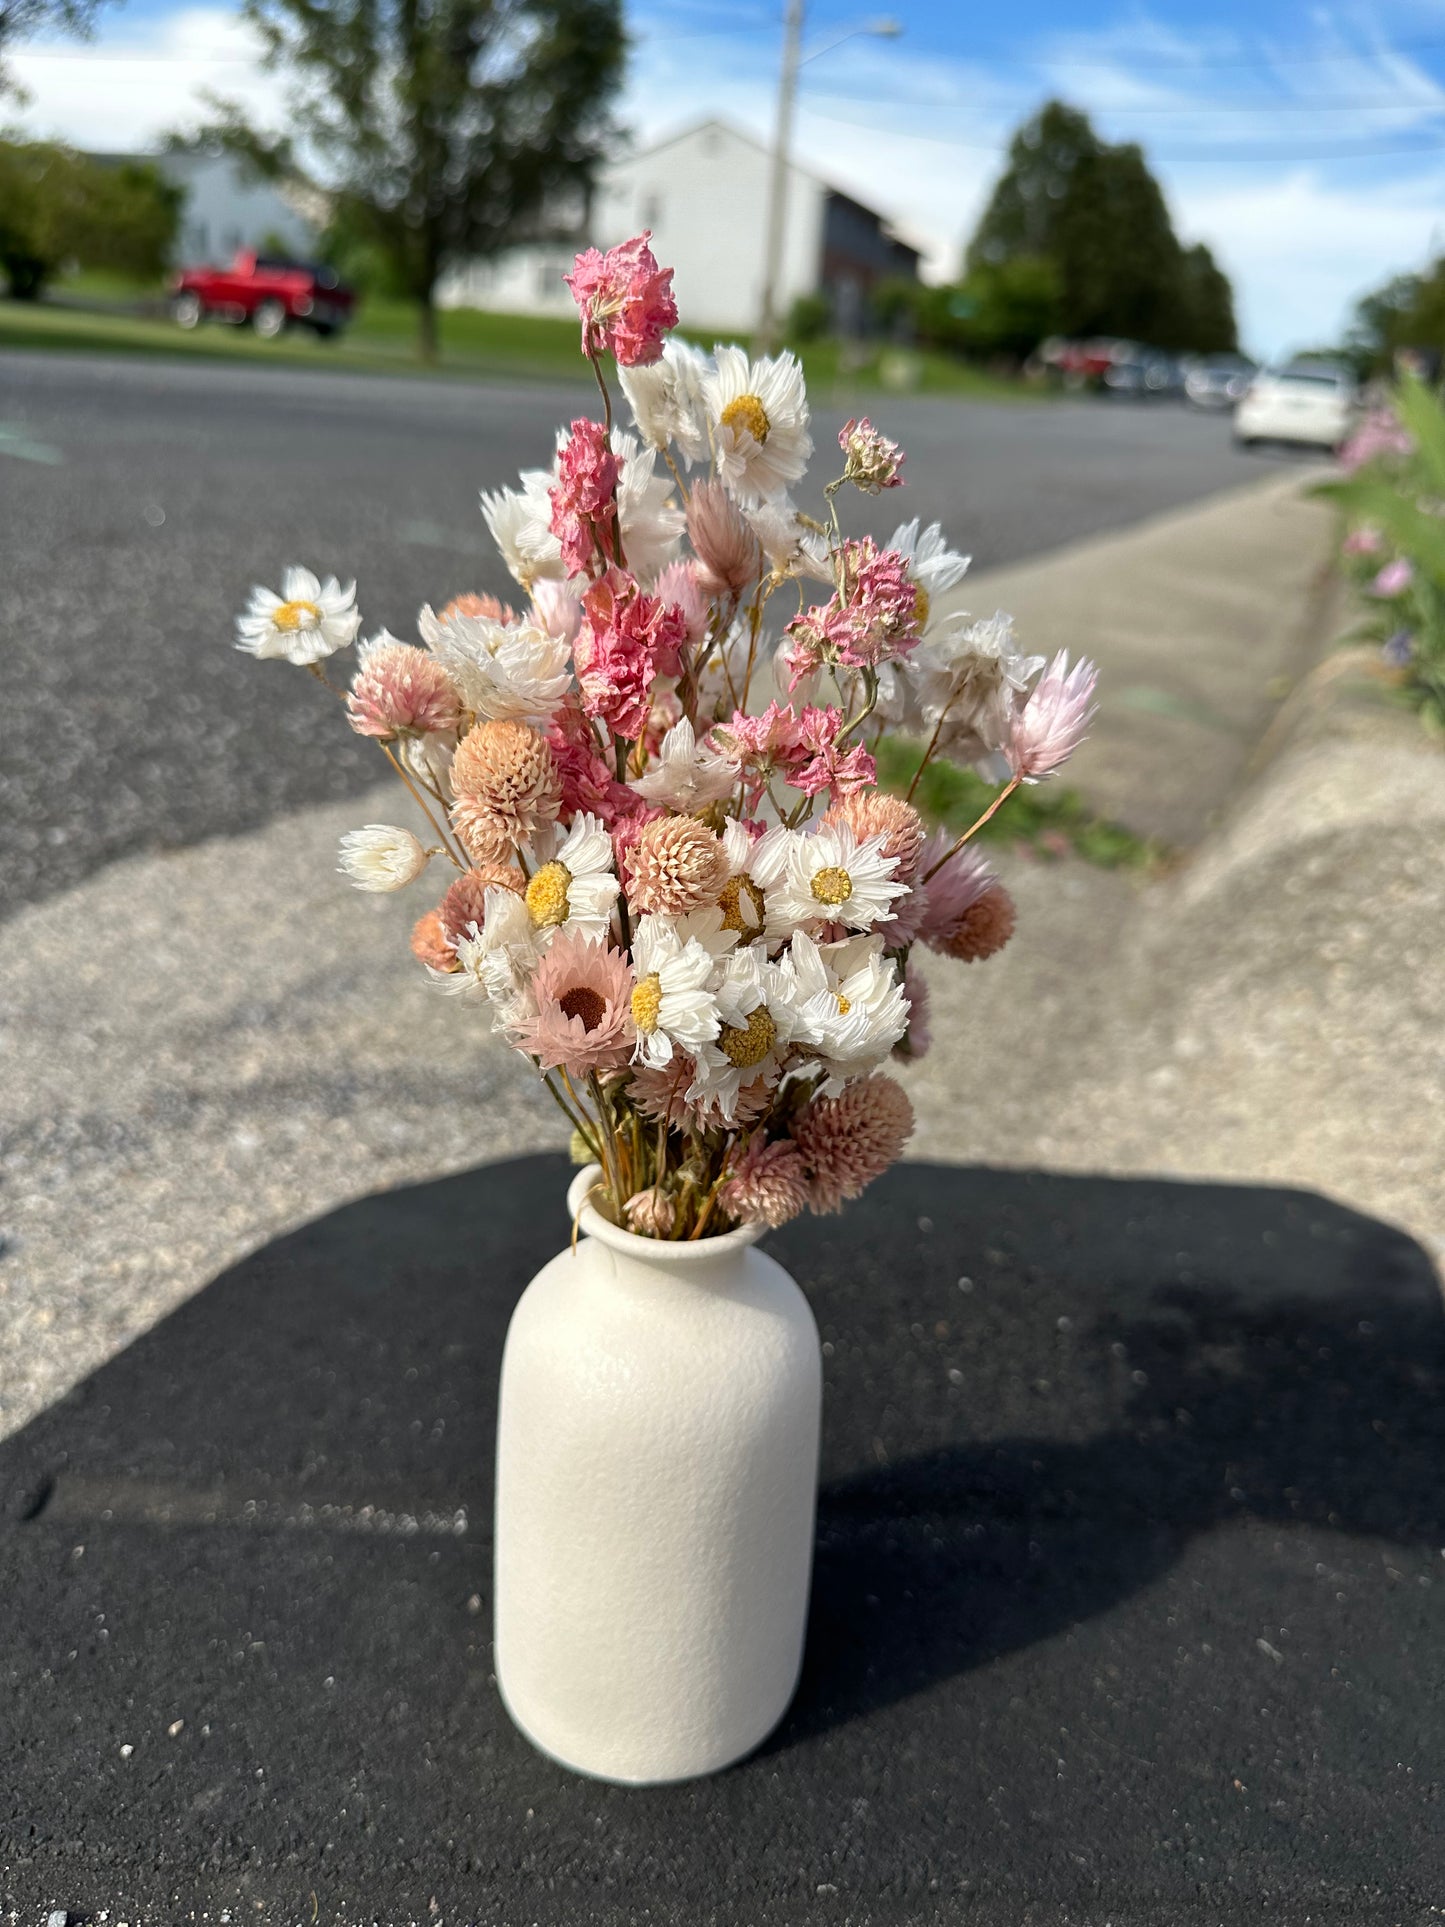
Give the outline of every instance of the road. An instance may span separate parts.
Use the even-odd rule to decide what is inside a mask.
[[[0,355],[0,628],[8,674],[0,776],[0,916],[69,886],[116,856],[243,830],[309,802],[354,795],[377,779],[377,755],[340,726],[321,692],[280,664],[255,664],[231,648],[232,619],[255,581],[276,585],[287,562],[358,578],[366,627],[410,635],[417,607],[469,589],[508,589],[476,507],[477,493],[544,459],[554,424],[591,407],[588,387],[459,384],[322,373],[30,355]],[[900,399],[868,405],[909,451],[907,492],[885,497],[872,521],[883,535],[906,514],[940,520],[982,568],[1010,562],[1250,480],[1269,459],[1233,450],[1227,422],[1172,408],[1086,402],[1015,406]],[[814,397],[819,444],[851,407]]]

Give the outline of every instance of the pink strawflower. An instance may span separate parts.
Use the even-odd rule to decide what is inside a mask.
[[[530,990],[535,1009],[516,1021],[510,1032],[518,1048],[535,1057],[543,1070],[561,1067],[573,1078],[619,1068],[629,1061],[636,1039],[630,1004],[635,979],[625,957],[602,940],[562,928],[542,956],[532,976]]]
[[[930,1021],[930,995],[927,983],[917,965],[910,961],[903,973],[903,991],[909,1003],[908,1029],[893,1048],[892,1056],[901,1061],[917,1061],[926,1055],[932,1040]]]
[[[741,1088],[732,1115],[725,1119],[718,1099],[705,1096],[690,1100],[687,1094],[697,1077],[697,1065],[691,1057],[676,1050],[670,1062],[661,1069],[639,1064],[633,1070],[628,1093],[640,1114],[656,1123],[665,1123],[676,1130],[700,1132],[717,1128],[732,1129],[749,1127],[765,1113],[774,1095],[763,1078]]]
[[[550,529],[560,542],[564,564],[570,576],[596,575],[616,558],[617,487],[622,464],[612,451],[605,426],[584,418],[575,419],[557,457],[556,478],[548,492],[551,505]]]
[[[635,742],[642,734],[647,721],[653,684],[658,674],[675,675],[679,668],[679,652],[686,639],[685,618],[680,610],[643,591],[635,579],[614,568],[590,587],[583,599],[584,621],[574,644],[574,659],[586,714],[603,721],[613,735]]]
[[[776,1228],[798,1216],[809,1203],[809,1187],[802,1155],[796,1144],[784,1138],[768,1143],[761,1133],[754,1134],[733,1160],[729,1173],[718,1194],[718,1202],[727,1215],[741,1224],[762,1224]]]
[[[756,582],[764,563],[758,536],[720,481],[700,481],[693,486],[687,508],[688,534],[696,555],[700,584],[709,595],[741,595]]]
[[[651,230],[603,253],[591,247],[576,256],[573,272],[564,277],[582,316],[582,351],[590,357],[608,348],[620,366],[629,367],[654,363],[661,357],[664,334],[678,324],[678,313],[671,289],[673,269],[661,270],[648,245]]]
[[[1414,570],[1410,561],[1403,557],[1396,557],[1382,567],[1370,585],[1370,593],[1383,598],[1396,597],[1409,588],[1414,578]]]
[[[384,742],[406,735],[445,734],[457,729],[461,721],[460,699],[442,664],[429,651],[395,641],[384,634],[363,649],[347,703],[348,719],[355,732]]]
[[[919,875],[927,879],[923,893],[923,908],[917,931],[918,938],[936,951],[962,961],[981,961],[1005,946],[1015,927],[1016,913],[1013,901],[983,856],[970,844],[953,852],[932,875],[928,874],[949,849],[952,839],[941,829],[925,844],[918,863]]]
[[[801,1152],[809,1180],[809,1208],[818,1215],[838,1210],[845,1201],[855,1198],[899,1158],[914,1127],[913,1109],[901,1086],[884,1074],[855,1079],[836,1097],[815,1097],[793,1120],[790,1131]]]
[[[565,584],[544,577],[533,585],[531,596],[532,614],[539,626],[556,639],[570,642],[574,640],[580,626],[582,612],[580,601]]]
[[[883,490],[903,486],[905,480],[900,472],[907,457],[899,445],[875,430],[868,418],[850,419],[839,433],[839,445],[845,457],[844,477],[865,492],[876,494]]]
[[[1078,747],[1096,710],[1091,702],[1097,679],[1096,665],[1084,657],[1071,671],[1067,649],[1054,656],[1023,705],[1016,712],[1004,754],[1013,775],[1027,783],[1035,783],[1055,772]]]
[[[457,941],[469,934],[469,926],[483,927],[485,919],[485,899],[488,888],[502,888],[519,895],[525,892],[526,878],[515,865],[483,861],[457,876],[443,897],[437,912],[444,933],[454,948]]]
[[[799,728],[800,744],[810,756],[786,775],[787,784],[813,797],[827,790],[834,801],[877,785],[876,761],[863,745],[856,744],[844,754],[839,752],[837,736],[844,720],[837,708],[810,707],[804,709]]]
[[[1373,556],[1379,554],[1385,545],[1380,529],[1370,525],[1363,525],[1348,532],[1342,544],[1342,553],[1347,556]]]

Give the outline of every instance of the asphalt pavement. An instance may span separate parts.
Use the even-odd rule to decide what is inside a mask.
[[[358,578],[366,627],[410,635],[418,606],[470,589],[508,589],[477,509],[477,493],[544,459],[555,424],[593,406],[588,386],[495,385],[66,356],[0,355],[0,628],[9,676],[0,770],[0,916],[72,885],[117,856],[245,830],[301,805],[360,794],[378,775],[376,754],[339,727],[323,696],[278,665],[255,665],[230,648],[233,618],[254,582],[275,584],[290,561]],[[1173,407],[1099,402],[1003,405],[814,395],[818,440],[863,405],[909,448],[908,490],[884,499],[872,520],[886,535],[896,513],[940,520],[982,568],[1019,560],[1246,482],[1278,459],[1233,450],[1227,421]]]

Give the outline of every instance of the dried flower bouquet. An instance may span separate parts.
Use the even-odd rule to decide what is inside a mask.
[[[886,544],[842,534],[835,499],[845,487],[876,495],[902,486],[903,451],[863,419],[846,422],[816,516],[792,502],[813,451],[802,370],[790,354],[755,361],[736,345],[705,354],[677,338],[671,271],[660,271],[644,235],[604,254],[588,249],[569,277],[604,416],[560,430],[553,462],[481,501],[488,526],[527,603],[519,610],[470,594],[419,615],[420,647],[381,633],[362,644],[345,704],[352,729],[375,740],[426,819],[427,835],[375,824],[343,839],[341,868],[361,889],[394,890],[449,862],[450,887],[415,925],[411,947],[437,986],[480,1001],[502,1034],[531,1061],[573,1129],[576,1150],[602,1167],[594,1202],[612,1220],[652,1239],[683,1239],[840,1208],[899,1157],[913,1125],[910,1102],[882,1064],[927,1048],[925,984],[909,957],[915,943],[967,962],[995,954],[1014,929],[1010,897],[964,836],[929,835],[911,801],[878,792],[873,750],[883,729],[902,730],[999,781],[987,818],[1017,786],[1049,776],[1077,746],[1092,713],[1093,667],[1021,654],[1007,617],[945,613],[941,601],[968,567],[935,525],[903,524]],[[358,637],[354,587],[289,569],[280,596],[258,589],[238,624],[240,648],[302,665],[329,687],[322,661]],[[617,428],[602,357],[611,355],[636,431]]]

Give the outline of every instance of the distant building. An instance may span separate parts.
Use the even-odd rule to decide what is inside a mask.
[[[230,155],[201,152],[170,152],[158,154],[97,154],[92,157],[101,162],[141,161],[155,167],[169,182],[185,191],[175,250],[177,261],[189,264],[224,264],[240,249],[280,243],[285,252],[305,258],[316,248],[316,231],[278,187],[252,176]]]
[[[607,166],[599,175],[590,211],[555,221],[556,239],[528,242],[497,258],[448,271],[438,288],[439,305],[518,313],[567,315],[574,311],[562,278],[582,245],[608,247],[649,228],[658,260],[674,269],[677,304],[691,327],[749,331],[758,320],[764,277],[771,157],[765,144],[717,119],[709,119]],[[783,259],[776,304],[782,316],[800,295],[825,294],[845,327],[857,316],[870,289],[885,276],[917,278],[920,251],[898,236],[885,218],[800,164],[788,171]]]

